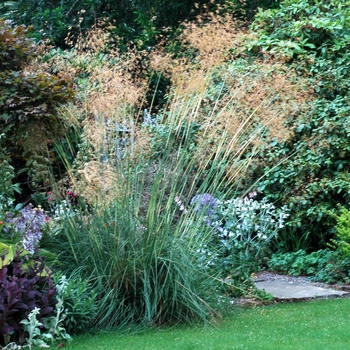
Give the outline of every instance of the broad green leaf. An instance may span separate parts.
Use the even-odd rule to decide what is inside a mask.
[[[7,245],[1,242],[0,243],[0,250],[1,256],[3,253],[5,257],[3,261],[2,262],[2,267],[8,265],[13,259],[14,258],[12,246],[11,245]]]

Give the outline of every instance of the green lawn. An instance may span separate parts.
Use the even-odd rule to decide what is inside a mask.
[[[65,349],[85,350],[90,349],[114,349],[145,350],[178,349],[184,350],[199,349],[203,350],[248,349],[267,349],[319,350],[336,349],[342,350],[350,348],[350,299],[329,299],[296,303],[280,304],[237,310],[234,314],[227,317],[216,327],[207,328],[190,326],[179,326],[168,329],[156,329],[134,335],[125,335],[118,333],[108,333],[92,335],[76,336],[71,344],[67,344]]]

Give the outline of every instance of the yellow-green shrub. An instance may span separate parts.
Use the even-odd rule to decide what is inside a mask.
[[[342,208],[339,216],[335,216],[336,220],[336,224],[335,228],[336,232],[335,239],[331,239],[330,246],[337,249],[343,256],[350,257],[350,210],[346,209],[347,208]]]

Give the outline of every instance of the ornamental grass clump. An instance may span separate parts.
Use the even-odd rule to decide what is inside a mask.
[[[128,185],[123,196],[116,197],[114,201],[107,204],[94,205],[91,212],[83,212],[80,219],[67,217],[65,229],[72,261],[67,261],[67,264],[80,266],[83,277],[90,277],[98,294],[99,309],[95,318],[95,325],[109,328],[134,323],[146,325],[166,324],[183,321],[187,322],[199,319],[208,321],[218,313],[213,304],[215,297],[215,279],[199,270],[194,257],[195,248],[200,242],[205,241],[205,235],[199,235],[184,225],[184,221],[177,214],[177,210],[174,204],[174,194],[185,190],[190,184],[190,176],[183,173],[183,166],[180,159],[175,165],[169,164],[152,170],[158,172],[150,175],[145,169],[138,174],[130,174]],[[152,176],[152,183],[145,185],[146,176]],[[168,173],[172,174],[172,181],[164,176]]]
[[[224,303],[218,303],[219,289],[223,281],[221,268],[203,269],[212,259],[212,255],[202,256],[198,253],[203,247],[212,245],[214,227],[202,220],[218,210],[219,200],[234,198],[238,195],[232,178],[238,181],[249,167],[250,157],[241,158],[248,149],[255,153],[265,126],[256,116],[261,101],[245,116],[236,100],[248,84],[233,85],[233,89],[220,88],[218,82],[222,77],[212,72],[208,66],[179,73],[172,81],[179,84],[169,89],[164,108],[155,116],[151,114],[142,123],[141,101],[136,91],[145,91],[144,80],[138,81],[133,74],[123,74],[123,69],[106,61],[92,69],[83,89],[78,93],[84,114],[82,123],[80,114],[72,124],[81,126],[76,154],[71,160],[60,146],[56,147],[65,167],[69,186],[80,198],[76,215],[62,214],[62,231],[56,236],[62,263],[60,267],[67,276],[78,266],[83,279],[89,280],[97,294],[98,311],[93,320],[94,326],[109,328],[135,324],[150,326],[200,320],[208,322],[218,315],[221,305],[228,310]],[[64,109],[71,121],[75,116],[74,109]],[[213,254],[223,254],[216,244]]]
[[[217,271],[206,271],[199,266],[197,250],[210,241],[210,229],[203,227],[201,220],[194,220],[199,214],[191,209],[183,215],[179,214],[175,198],[184,198],[187,206],[196,193],[217,193],[219,189],[227,194],[232,191],[225,181],[228,168],[239,168],[237,149],[250,142],[255,134],[246,135],[244,125],[233,135],[223,132],[220,142],[207,146],[204,136],[210,132],[209,123],[215,123],[216,112],[211,113],[203,127],[196,127],[203,116],[199,109],[205,93],[203,89],[195,96],[173,96],[169,109],[152,125],[152,132],[165,131],[158,145],[159,152],[153,154],[147,147],[150,143],[143,143],[145,138],[152,138],[154,134],[148,133],[151,128],[147,123],[137,124],[130,119],[126,124],[135,128],[135,138],[129,139],[117,153],[116,147],[124,137],[124,133],[119,133],[121,117],[117,112],[108,129],[104,128],[108,119],[112,119],[112,112],[105,118],[100,114],[92,123],[94,130],[85,125],[79,152],[74,163],[67,169],[72,187],[87,204],[86,209],[78,210],[75,216],[65,216],[59,254],[70,258],[62,263],[61,268],[69,274],[71,270],[78,266],[83,277],[91,281],[97,294],[98,311],[93,321],[95,326],[107,328],[138,324],[150,326],[194,321],[200,319],[207,322],[217,316],[224,303],[218,304],[218,286],[223,282]],[[198,209],[212,197],[198,198]],[[249,125],[249,116],[244,124]],[[235,147],[236,143],[240,143],[240,147]],[[197,140],[198,134],[203,139]]]

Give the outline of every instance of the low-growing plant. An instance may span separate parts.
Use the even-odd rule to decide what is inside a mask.
[[[62,294],[66,285],[63,281],[56,277],[54,278],[61,283],[56,284],[56,293],[55,297],[56,301],[55,309],[51,314],[41,318],[41,322],[36,318],[40,313],[40,309],[36,307],[28,314],[28,319],[24,319],[20,322],[23,326],[24,332],[27,334],[25,346],[32,348],[33,346],[38,347],[49,347],[53,342],[61,340],[72,341],[72,337],[68,334],[64,324],[67,316],[67,311],[64,306],[64,300]]]
[[[43,325],[46,329],[48,331],[41,334],[41,338],[46,340],[52,342],[60,340],[64,340],[71,341],[72,339],[70,335],[68,334],[66,329],[64,326],[64,322],[66,315],[64,308],[63,301],[59,296],[56,296],[57,302],[55,308],[54,315],[43,318]]]
[[[21,325],[21,321],[27,319],[30,312],[36,308],[40,309],[38,316],[39,321],[44,317],[52,314],[56,302],[55,297],[56,292],[52,277],[52,272],[49,271],[42,258],[35,256],[32,261],[33,264],[24,266],[25,259],[20,256],[19,250],[11,262],[4,264],[6,251],[2,250],[1,255],[0,284],[0,344],[3,345],[11,341],[21,344],[25,341],[26,334]]]
[[[273,248],[273,251],[284,252],[282,253],[293,252],[303,250],[308,251],[310,244],[309,236],[311,231],[307,231],[303,234],[301,234],[294,229],[289,225],[285,225],[280,231],[277,237],[273,240],[272,244]]]
[[[29,335],[25,339],[26,344],[31,350],[33,346],[35,346],[45,348],[49,347],[49,346],[43,338],[43,336],[40,329],[43,325],[42,323],[37,320],[37,315],[40,314],[40,309],[36,307],[28,314],[28,319],[24,319],[20,322],[23,327],[24,331]]]
[[[279,231],[285,226],[285,219],[289,216],[285,207],[279,209],[264,199],[260,201],[253,199],[257,193],[253,191],[248,197],[229,200],[220,200],[207,193],[194,196],[190,202],[192,209],[199,215],[194,219],[203,222],[202,227],[205,225],[210,232],[211,237],[208,243],[199,250],[202,257],[200,260],[204,261],[208,265],[203,267],[216,267],[221,271],[224,277],[230,275],[237,275],[240,279],[243,275],[244,278],[256,269],[259,261],[267,251],[272,240],[276,238]],[[179,206],[181,211],[188,211],[177,197],[176,201]]]
[[[303,250],[291,253],[277,253],[272,255],[268,263],[268,267],[272,270],[279,273],[288,274],[295,276],[303,275],[310,276],[311,280],[320,281],[328,283],[340,283],[344,282],[348,283],[350,275],[349,272],[350,262],[350,258],[345,258],[337,251],[325,249],[308,254]]]
[[[70,334],[82,333],[92,324],[97,312],[97,306],[96,299],[97,295],[88,279],[82,280],[80,268],[71,274],[69,278],[56,272],[54,278],[57,291],[57,299],[61,302],[62,312],[64,315],[61,326]]]
[[[55,307],[55,315],[49,316],[42,318],[42,322],[38,321],[37,317],[40,313],[40,309],[36,307],[28,314],[28,319],[24,319],[20,322],[24,331],[28,335],[26,338],[24,347],[29,347],[30,349],[33,347],[45,348],[49,348],[54,341],[63,340],[71,341],[71,337],[67,333],[65,329],[61,324],[65,318],[63,306],[63,300],[59,299]]]

